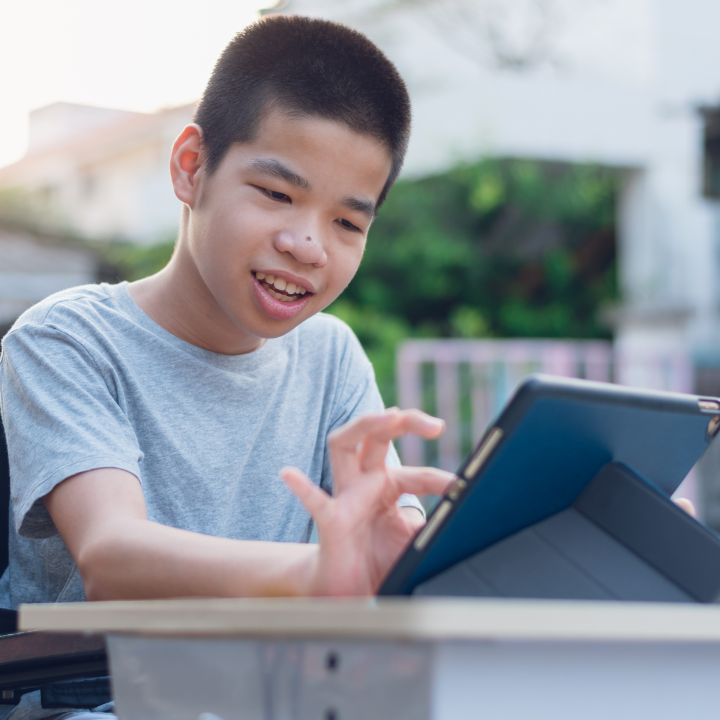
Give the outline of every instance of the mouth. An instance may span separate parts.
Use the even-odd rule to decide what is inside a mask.
[[[292,302],[299,299],[309,293],[305,288],[292,282],[288,282],[284,279],[273,275],[260,272],[253,272],[256,279],[263,288],[267,292],[273,297],[281,302]]]
[[[314,294],[303,287],[273,275],[252,270],[254,292],[260,306],[267,316],[277,320],[289,320],[302,311]]]

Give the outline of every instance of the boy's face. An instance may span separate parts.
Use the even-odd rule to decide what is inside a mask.
[[[186,249],[216,311],[226,316],[240,333],[262,338],[278,337],[333,302],[358,270],[377,201],[391,170],[391,153],[375,139],[355,133],[345,125],[324,119],[291,117],[280,111],[271,111],[262,122],[256,139],[251,143],[233,144],[213,175],[208,178],[202,166],[194,176],[192,198],[183,200],[191,207]]]

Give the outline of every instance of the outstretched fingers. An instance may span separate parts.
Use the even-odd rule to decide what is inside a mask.
[[[389,442],[396,438],[411,432],[428,439],[437,438],[444,430],[444,422],[418,410],[400,410],[393,408],[383,413],[364,416],[333,432],[329,438],[329,443],[336,469],[341,472],[359,467],[365,471],[383,466],[386,456]],[[358,446],[361,450],[358,456]]]
[[[303,505],[313,518],[319,524],[322,522],[324,515],[329,509],[332,502],[331,496],[321,488],[316,485],[301,471],[297,468],[289,466],[281,469],[279,473],[282,478],[296,497],[300,500]]]
[[[418,494],[443,494],[455,479],[456,475],[450,472],[430,467],[393,467],[387,469],[394,483],[398,496],[403,493]]]

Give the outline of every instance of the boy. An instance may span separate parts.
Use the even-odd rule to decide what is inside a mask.
[[[452,476],[433,469],[400,468],[390,441],[408,431],[436,438],[443,424],[417,411],[383,411],[371,367],[350,330],[334,318],[317,314],[339,295],[358,269],[370,224],[400,170],[408,140],[410,112],[407,90],[392,64],[362,35],[333,23],[279,15],[253,25],[231,42],[216,66],[194,120],[174,143],[170,164],[174,191],[183,204],[177,247],[169,265],[158,274],[132,284],[85,286],[54,295],[25,313],[5,338],[0,366],[0,393],[11,467],[12,517],[9,566],[0,583],[0,600],[6,608],[32,602],[192,596],[371,595],[424,518],[413,493],[442,493]],[[308,544],[312,517],[319,530],[319,545]]]

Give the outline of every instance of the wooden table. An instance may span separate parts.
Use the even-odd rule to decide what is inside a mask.
[[[494,720],[569,720],[716,717],[720,712],[720,608],[706,605],[495,600],[396,599],[373,602],[269,599],[265,600],[194,600],[28,605],[20,608],[20,629],[106,634],[117,710],[122,720],[197,720],[202,713],[212,713],[226,720],[254,719],[337,720],[457,720],[487,718]]]

